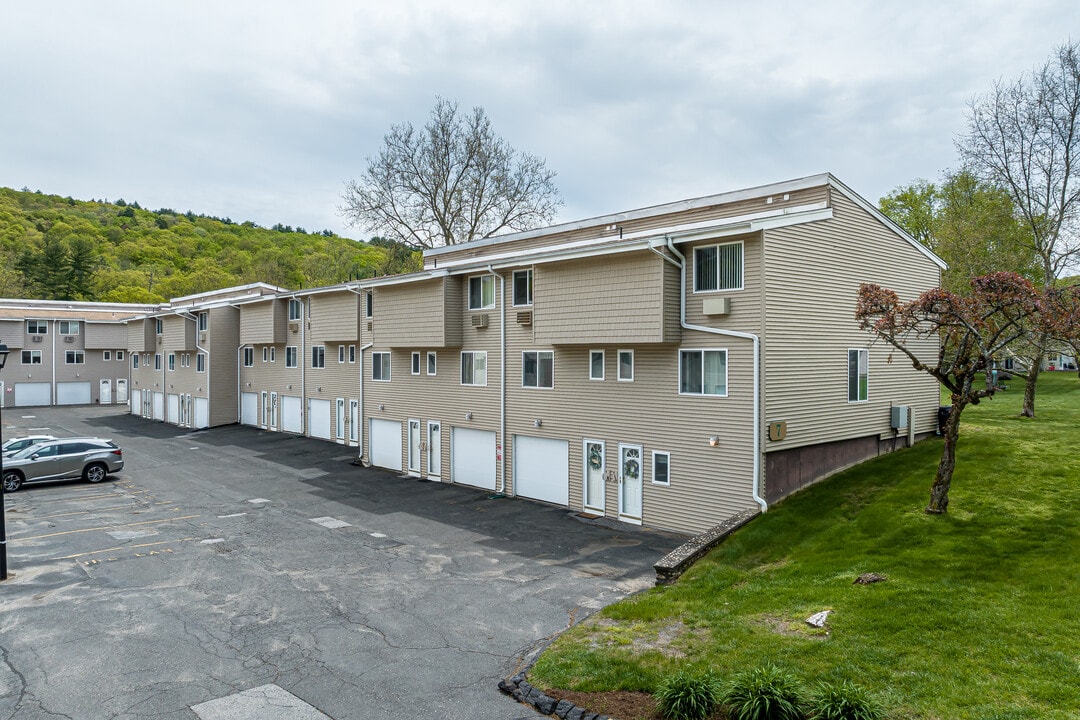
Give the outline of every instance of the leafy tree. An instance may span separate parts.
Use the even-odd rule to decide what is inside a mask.
[[[948,494],[954,469],[961,415],[966,407],[993,395],[997,389],[991,372],[994,360],[1035,326],[1050,336],[1077,341],[1080,336],[1080,323],[1073,325],[1064,322],[1056,308],[1064,307],[1066,300],[1037,289],[1030,281],[1014,273],[1003,272],[972,278],[970,294],[962,295],[939,289],[930,290],[911,302],[902,302],[894,291],[871,284],[862,284],[858,294],[856,317],[862,328],[908,357],[916,369],[930,374],[951,393],[952,408],[944,427],[944,446],[930,493],[927,513],[945,513],[949,502]]]
[[[391,127],[377,155],[369,159],[360,180],[347,181],[341,210],[351,223],[415,248],[430,248],[484,238],[506,231],[530,229],[551,221],[560,203],[554,181],[555,175],[540,158],[516,150],[494,132],[483,107],[476,107],[467,115],[459,112],[458,104],[438,97],[427,124],[419,131],[409,122]]]
[[[1031,247],[1041,267],[1040,286],[1050,288],[1057,277],[1080,261],[1080,42],[1058,46],[1042,67],[1012,82],[998,81],[987,94],[971,101],[967,133],[956,140],[957,147],[966,166],[979,176],[1007,190],[1030,234]],[[1041,365],[1051,337],[1043,333],[1032,341],[1022,414],[1034,417],[1036,388]]]
[[[920,178],[908,185],[897,188],[879,200],[879,209],[921,243],[932,250],[936,250],[936,236],[935,227],[940,199],[936,186],[924,179]]]

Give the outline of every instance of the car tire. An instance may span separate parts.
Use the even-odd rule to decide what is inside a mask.
[[[3,478],[3,489],[5,493],[15,492],[23,485],[23,479],[21,475],[14,471],[9,471],[4,473]]]
[[[92,483],[97,483],[103,481],[107,475],[107,469],[104,465],[97,463],[86,466],[83,472],[84,479]]]

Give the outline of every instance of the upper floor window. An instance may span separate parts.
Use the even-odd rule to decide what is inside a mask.
[[[848,354],[848,402],[864,402],[868,400],[868,349],[849,349]]]
[[[268,362],[269,358],[269,349],[267,345],[262,348],[262,362],[264,363]]]
[[[434,350],[427,352],[427,367],[426,371],[428,376],[435,376],[437,368],[437,354]]]
[[[533,304],[533,269],[513,271],[512,281],[513,291],[513,306],[529,306]]]
[[[294,368],[298,367],[298,350],[297,346],[287,346],[285,349],[286,355],[286,359],[285,363],[287,368]]]
[[[244,347],[243,350],[243,367],[253,367],[254,363],[254,347]]]
[[[27,320],[27,333],[31,335],[46,335],[48,332],[48,325],[46,320]]]
[[[206,358],[205,354],[200,352],[196,354],[196,371],[200,373],[205,372],[206,368]]]
[[[77,321],[58,321],[59,326],[58,331],[60,335],[76,335],[80,334],[80,323]]]
[[[190,367],[190,353],[183,353],[180,358],[180,367]]]
[[[102,352],[102,359],[103,361],[107,361],[111,360],[111,351],[106,350]]]
[[[487,370],[486,363],[487,355],[486,351],[466,351],[461,353],[461,385],[476,385],[483,386],[487,384]]]
[[[160,318],[155,318],[155,333],[159,335],[163,334],[163,320]]]
[[[618,380],[628,382],[634,380],[634,354],[633,350],[618,350]]]
[[[115,359],[118,361],[123,361],[124,359],[124,351],[122,350],[119,350],[115,351]]]
[[[38,365],[42,364],[41,350],[22,350],[22,364],[27,365]]]
[[[679,377],[679,393],[686,395],[704,395],[727,396],[727,376],[726,349],[708,349],[706,350],[680,350]]]
[[[276,362],[276,347],[270,345],[269,350],[269,362],[274,363]]]
[[[743,285],[743,242],[715,245],[694,248],[694,291],[741,290]]]
[[[208,328],[208,312],[200,312],[197,317],[198,319],[197,323],[199,331],[206,331]]]
[[[602,350],[592,350],[589,355],[589,376],[590,380],[605,380],[605,352]]]
[[[373,318],[373,291],[366,291],[364,298],[364,313],[366,318]]]
[[[418,352],[413,352],[411,355],[411,374],[416,375],[421,375],[421,354]]]
[[[348,345],[348,362],[351,364],[356,362],[356,345]]]
[[[160,353],[154,354],[154,370],[161,370],[162,364],[162,357]]]
[[[343,365],[346,361],[346,345],[338,345],[338,363]]]
[[[312,349],[312,359],[311,364],[312,368],[325,368],[325,346],[314,346]]]
[[[139,368],[139,354],[132,354],[132,368],[135,369]]]
[[[72,351],[66,351],[65,356],[65,364],[83,364],[85,360],[84,352],[80,350],[74,350]]]
[[[175,353],[169,353],[167,356],[167,370],[171,372],[176,370],[176,357]]]
[[[553,388],[553,374],[554,356],[553,351],[525,351],[522,355],[522,386],[528,388]]]
[[[293,298],[291,298],[288,303],[288,320],[293,321],[300,320],[302,316],[302,304],[300,300]]]
[[[376,381],[391,381],[391,353],[387,352],[374,352],[372,355],[372,379]]]
[[[483,275],[469,278],[469,310],[486,309],[494,308],[495,303],[495,294],[494,290],[495,282],[495,277],[492,275]]]

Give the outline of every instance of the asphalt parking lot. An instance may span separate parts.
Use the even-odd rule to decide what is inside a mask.
[[[120,408],[8,408],[3,409],[4,438],[41,429],[56,435],[95,435],[111,438],[124,449],[125,471],[98,485],[74,482],[26,487],[6,497],[10,580],[0,584],[0,717],[21,720],[44,718],[163,718],[213,720],[253,718],[425,718],[506,720],[537,715],[497,691],[497,680],[515,672],[546,639],[599,608],[652,584],[652,563],[683,541],[678,536],[584,519],[564,509],[354,466],[350,449],[330,443],[234,426],[195,433],[123,414]]]

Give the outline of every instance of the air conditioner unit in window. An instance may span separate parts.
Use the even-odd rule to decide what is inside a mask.
[[[488,327],[489,318],[488,314],[481,314],[472,316],[471,321],[472,326],[478,328],[484,328]]]
[[[73,336],[65,336],[64,338],[64,342],[67,343],[74,343],[75,339]]]
[[[206,332],[200,332],[199,335],[199,340],[200,344],[205,344],[206,342],[207,336]]]
[[[292,322],[288,325],[290,333],[297,333],[299,330],[299,326],[300,326],[299,322]]]
[[[162,345],[163,343],[163,337],[159,335],[158,337],[157,335],[157,343],[158,345]]]
[[[33,336],[32,337],[32,342],[39,343],[43,342],[43,337],[39,335],[35,335]]]
[[[517,313],[516,314],[516,320],[518,324],[525,325],[532,325],[532,311],[522,311]]]

